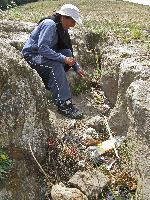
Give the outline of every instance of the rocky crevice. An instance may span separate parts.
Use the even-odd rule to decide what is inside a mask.
[[[103,59],[107,64],[107,59],[109,62],[109,70],[114,72],[114,68],[118,67],[118,80],[111,78],[116,76],[113,72],[113,76],[109,79],[109,76],[110,72],[103,66],[104,71],[108,75],[106,79],[112,80],[112,85],[110,81],[109,87],[111,92],[108,91],[104,85],[107,97],[111,100],[115,95],[116,99],[116,102],[114,102],[114,107],[111,112],[109,118],[109,122],[112,129],[117,135],[124,135],[130,138],[130,142],[133,148],[133,152],[134,168],[137,173],[137,176],[141,176],[146,178],[143,180],[139,179],[138,192],[138,199],[149,199],[149,195],[148,188],[145,183],[149,184],[149,179],[147,175],[149,166],[149,164],[146,160],[148,159],[148,152],[144,150],[149,148],[149,138],[150,126],[149,128],[150,120],[150,100],[149,96],[150,92],[149,88],[150,84],[150,68],[149,55],[148,51],[144,48],[142,44],[135,44],[129,45],[119,45],[117,44],[110,48],[112,53],[107,52]],[[113,94],[113,82],[117,82],[116,85],[118,84],[117,92]],[[114,60],[118,61],[118,57],[122,58],[118,66],[114,64]],[[102,81],[105,86],[105,74],[103,78],[102,76]],[[144,186],[142,190],[140,189],[142,182],[143,182]],[[142,198],[142,192],[144,193]]]
[[[66,123],[68,127],[68,120],[63,118],[55,112],[55,108],[50,106],[51,104],[47,98],[47,93],[39,77],[35,71],[31,70],[27,64],[23,59],[17,49],[21,48],[23,42],[35,24],[27,24],[18,22],[4,21],[1,24],[0,42],[1,46],[1,51],[0,55],[1,59],[0,69],[1,77],[1,86],[0,90],[1,98],[1,108],[0,110],[2,118],[1,123],[1,136],[2,145],[12,148],[14,163],[14,168],[9,178],[4,186],[0,191],[0,195],[1,199],[22,199],[22,197],[31,200],[39,199],[39,186],[38,171],[30,173],[31,168],[25,163],[29,160],[31,166],[35,165],[28,146],[30,141],[35,154],[40,162],[45,162],[45,156],[47,153],[47,148],[46,146],[48,138],[56,134],[61,135]],[[80,99],[73,97],[79,107],[85,109],[86,120],[89,120],[98,113],[101,117],[109,112],[109,123],[112,131],[117,135],[123,135],[130,139],[132,150],[132,167],[136,174],[138,181],[137,195],[139,200],[149,200],[149,194],[148,187],[149,183],[148,174],[149,166],[148,162],[149,158],[148,151],[149,143],[150,106],[149,89],[150,69],[149,54],[144,48],[141,43],[129,44],[123,44],[116,42],[111,42],[101,35],[90,34],[80,35],[80,31],[76,30],[80,36],[73,39],[79,61],[83,67],[90,73],[99,62],[98,67],[101,67],[102,76],[101,77],[101,86],[106,96],[110,103],[110,110],[108,106],[106,110],[102,105],[98,105],[95,110],[94,103],[87,100],[88,96],[84,95]],[[53,199],[59,199],[57,195],[61,195],[60,199],[69,199],[73,196],[65,196],[66,194],[73,195],[75,199],[92,199],[89,188],[83,189],[87,185],[77,186],[75,182],[79,179],[77,177],[74,183],[70,180],[71,185],[81,190],[67,188],[62,184],[57,184],[52,187],[51,195],[53,196]],[[95,185],[94,191],[101,185]],[[94,185],[92,180],[88,185]],[[74,131],[78,132],[81,127],[77,124],[80,128]],[[25,38],[21,37],[23,31]],[[103,186],[106,185],[107,177]],[[26,185],[29,187],[24,187]]]

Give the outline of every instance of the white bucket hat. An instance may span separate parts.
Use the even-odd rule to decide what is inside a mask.
[[[57,13],[64,16],[68,16],[75,20],[78,24],[82,24],[82,20],[81,20],[79,12],[80,12],[78,8],[75,6],[71,4],[64,4],[59,11],[56,11],[56,13]]]

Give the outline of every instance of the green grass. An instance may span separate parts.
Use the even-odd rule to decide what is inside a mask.
[[[75,84],[72,86],[72,90],[73,94],[78,95],[82,93],[86,93],[86,92],[89,88],[90,83],[84,79],[77,79]]]
[[[19,20],[23,21],[36,22],[40,19],[45,16],[51,15],[54,9],[55,9],[55,5],[54,1],[41,1],[39,2],[26,4],[26,5],[15,7],[11,9],[4,12],[1,12],[0,17],[1,19],[4,18],[12,20]]]
[[[0,182],[4,180],[12,167],[12,160],[10,160],[8,156],[2,148],[0,146]]]
[[[115,22],[134,23],[149,25],[150,23],[150,15],[148,14],[150,11],[150,7],[148,6],[143,6],[136,4],[132,4],[127,2],[106,0],[92,0],[94,1],[86,0],[70,0],[69,3],[72,3],[79,7],[84,21],[91,21],[91,20],[95,21],[95,24],[99,23],[100,24],[105,21],[113,23]],[[33,16],[34,16],[38,19],[44,16],[46,16],[52,13],[53,11],[58,9],[62,5],[65,3],[68,3],[68,0],[60,0],[54,1],[50,0],[48,1],[40,1],[35,3],[31,3],[21,6],[14,8],[11,10],[4,12],[6,18],[17,19],[19,20],[30,21],[34,20]],[[13,12],[18,13],[16,17]]]
[[[128,27],[126,24],[118,25],[112,27],[113,32],[115,33],[117,37],[120,37],[124,43],[128,43],[132,41],[133,40],[138,40],[142,41],[146,40],[146,36],[144,34],[144,30],[147,28],[142,26],[144,25],[140,25],[133,23],[132,24],[128,24]]]
[[[90,31],[96,34],[100,34],[104,36],[108,34],[113,31],[116,35],[115,38],[121,38],[123,42],[127,43],[133,40],[142,40],[140,41],[150,40],[150,36],[146,37],[143,32],[145,30],[149,30],[150,24],[150,15],[147,13],[150,13],[150,6],[144,6],[127,2],[120,1],[104,0],[92,0],[94,1],[86,0],[70,0],[69,3],[72,3],[80,8],[83,21],[83,25]],[[6,19],[26,21],[33,22],[38,22],[42,18],[51,15],[54,11],[59,9],[64,3],[68,3],[68,0],[60,0],[54,1],[51,0],[47,1],[40,1],[35,3],[31,3],[21,6],[15,7],[6,11],[0,12],[0,19]],[[149,49],[149,44],[148,47]]]

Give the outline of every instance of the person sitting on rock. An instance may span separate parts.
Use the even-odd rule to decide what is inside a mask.
[[[81,69],[79,65],[76,61],[73,55],[73,51],[71,42],[70,37],[68,32],[69,28],[74,27],[76,23],[81,24],[82,22],[81,17],[80,19],[79,9],[75,6],[71,4],[64,4],[59,11],[56,11],[56,13],[50,17],[42,19],[31,33],[22,50],[22,54],[25,59],[32,68],[35,69],[42,79],[46,88],[51,92],[55,103],[58,107],[58,112],[70,118],[79,119],[83,118],[83,113],[76,108],[72,103],[70,87],[66,76],[66,72],[72,67],[77,74],[81,77],[85,76],[85,72]]]

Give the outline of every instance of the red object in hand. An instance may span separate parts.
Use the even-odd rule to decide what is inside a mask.
[[[80,77],[84,77],[86,74],[84,70],[80,69],[77,71],[77,73]]]

